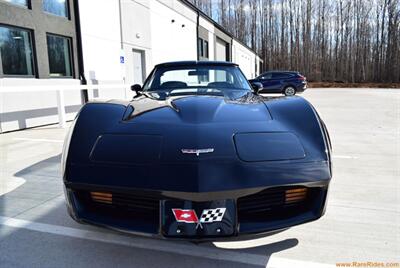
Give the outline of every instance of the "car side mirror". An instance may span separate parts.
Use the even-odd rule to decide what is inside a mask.
[[[252,82],[251,85],[255,93],[258,94],[261,89],[262,91],[263,87],[262,83],[258,82]]]
[[[138,84],[135,84],[131,86],[131,90],[135,92],[136,92],[137,95],[141,94],[139,93],[143,91],[142,86]]]

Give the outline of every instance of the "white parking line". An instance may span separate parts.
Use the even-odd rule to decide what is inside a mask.
[[[208,247],[184,242],[180,243],[160,240],[120,235],[114,233],[93,231],[35,222],[13,218],[0,216],[0,225],[5,226],[64,236],[101,242],[121,245],[149,250],[153,250],[170,253],[222,261],[226,261],[275,268],[290,268],[295,267],[300,268],[304,267],[311,268],[331,268],[335,267],[334,265],[287,259],[270,256],[266,256]]]
[[[49,142],[58,143],[62,143],[65,141],[61,140],[47,139],[42,139],[26,138],[13,138],[13,140],[27,141],[40,142]]]

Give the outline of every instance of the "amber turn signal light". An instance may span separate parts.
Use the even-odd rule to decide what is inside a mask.
[[[286,190],[285,193],[285,203],[288,204],[302,201],[306,198],[307,192],[307,188],[296,188],[294,189]]]
[[[111,193],[97,192],[90,192],[92,200],[98,202],[103,203],[112,204],[112,195]]]

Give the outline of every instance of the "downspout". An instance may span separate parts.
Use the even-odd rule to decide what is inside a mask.
[[[199,22],[200,13],[198,9],[197,11],[197,15],[196,30],[196,45],[197,49],[196,51],[197,57],[197,61],[199,61],[200,60],[199,49]]]
[[[120,30],[120,34],[121,38],[120,43],[121,51],[123,48],[123,36],[122,21],[122,13],[121,0],[118,0],[119,8],[119,14]]]
[[[231,36],[230,49],[229,53],[230,55],[230,60],[228,61],[233,62],[233,39]]]
[[[87,81],[85,77],[84,68],[84,62],[83,55],[82,42],[81,29],[80,20],[79,5],[78,0],[74,0],[74,7],[75,25],[76,31],[77,47],[78,69],[78,77],[80,80],[80,84],[83,85],[87,85]],[[86,89],[82,90],[81,91],[81,96],[83,103],[87,103],[89,99],[88,96],[88,92]]]

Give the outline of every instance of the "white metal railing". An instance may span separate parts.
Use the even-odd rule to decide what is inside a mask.
[[[126,92],[131,86],[127,84],[97,84],[99,85],[93,84],[88,85],[58,85],[26,86],[0,86],[0,93],[5,93],[28,92],[56,92],[57,108],[58,111],[59,125],[60,128],[65,128],[66,124],[66,117],[64,96],[64,92],[67,91],[95,90],[112,89],[125,89],[125,98],[126,96]]]

